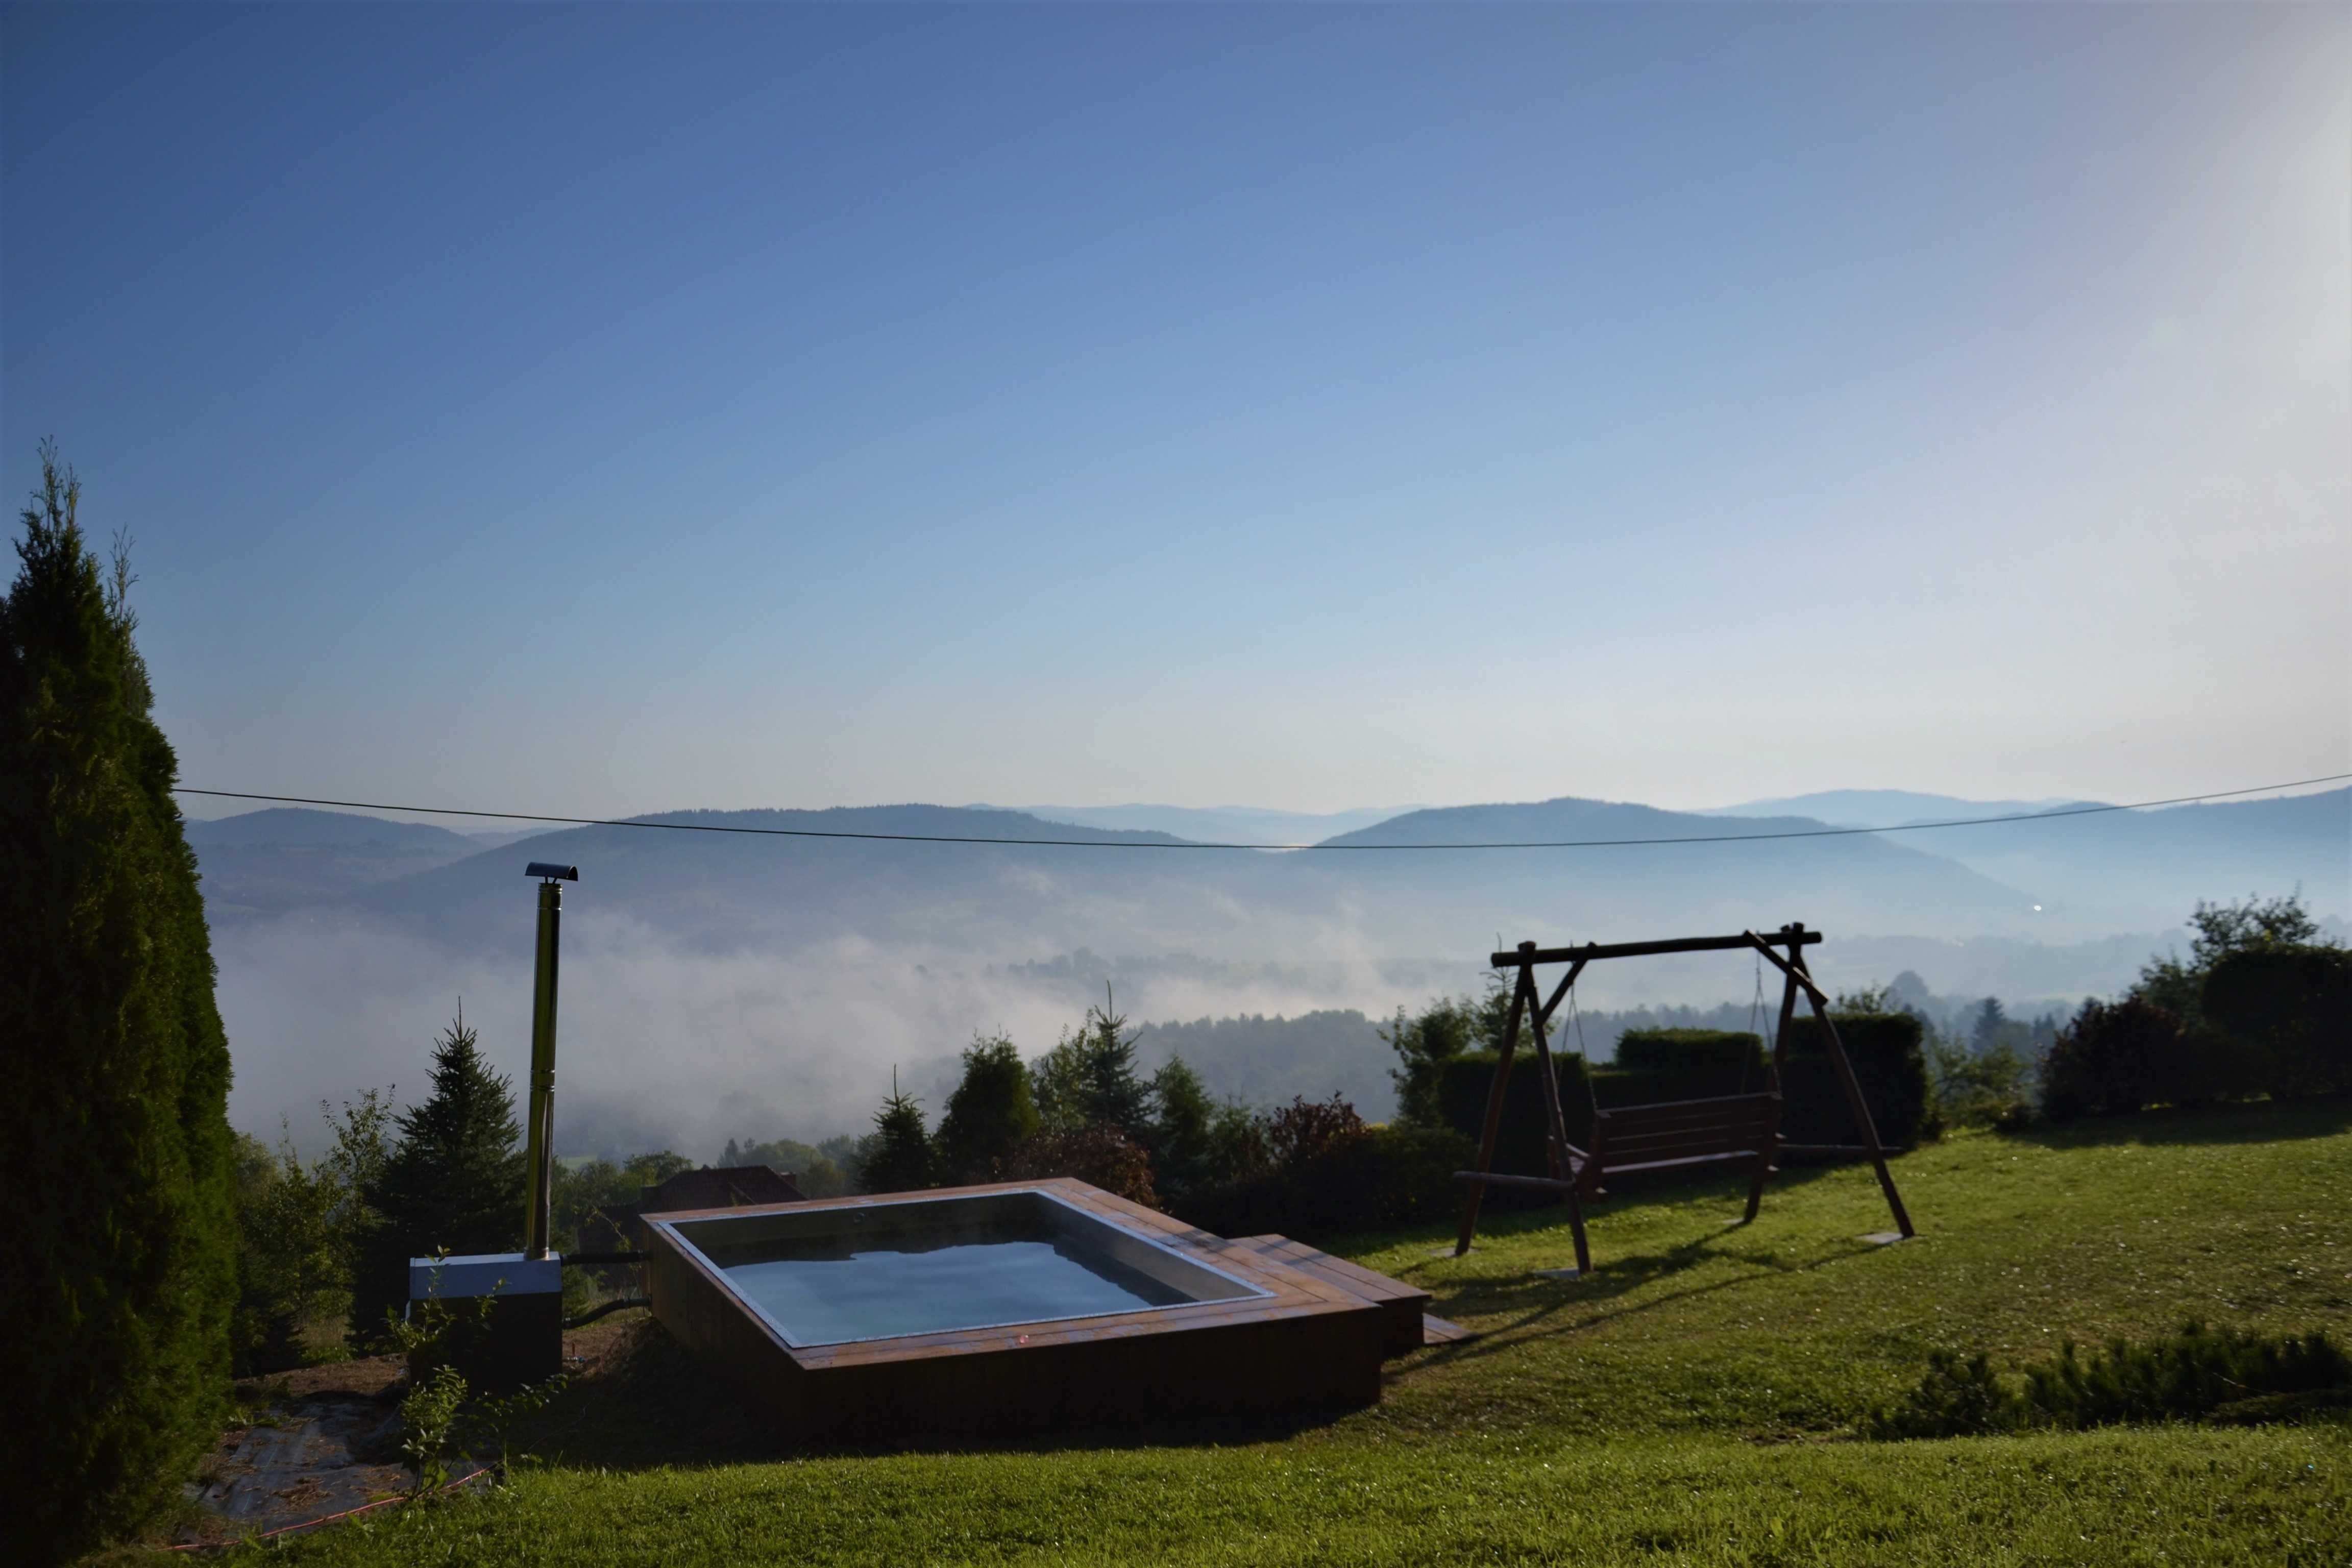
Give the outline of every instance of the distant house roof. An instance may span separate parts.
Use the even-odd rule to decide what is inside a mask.
[[[680,1173],[656,1185],[644,1186],[637,1212],[643,1215],[676,1211],[803,1201],[804,1197],[791,1173],[780,1173],[765,1164],[706,1168]]]

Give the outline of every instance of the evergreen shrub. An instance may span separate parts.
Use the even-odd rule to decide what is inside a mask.
[[[1931,1097],[1922,1021],[1909,1013],[1832,1013],[1832,1017],[1882,1145],[1892,1151],[1915,1147],[1924,1134]],[[1797,1142],[1851,1144],[1861,1137],[1817,1018],[1801,1014],[1791,1021],[1782,1072],[1783,1138]]]
[[[1671,1075],[1700,1091],[1685,1098],[1740,1092],[1743,1082],[1751,1089],[1762,1082],[1767,1066],[1762,1037],[1750,1032],[1679,1027],[1625,1030],[1620,1037],[1613,1064],[1614,1071],[1626,1074]]]
[[[1041,1124],[1028,1068],[1011,1038],[1001,1036],[978,1037],[962,1054],[963,1076],[950,1096],[936,1136],[944,1178],[951,1184],[978,1184],[992,1180],[995,1163],[1038,1132]]]
[[[874,1132],[862,1142],[856,1190],[868,1194],[908,1192],[939,1185],[939,1152],[916,1100],[898,1090],[894,1075],[893,1090],[874,1117]]]
[[[2040,1428],[2080,1429],[2110,1425],[2181,1420],[2209,1420],[2232,1424],[2280,1419],[2352,1404],[2352,1358],[2324,1331],[2282,1336],[2209,1328],[2190,1321],[2179,1333],[2140,1344],[2117,1338],[2086,1358],[2068,1341],[2055,1360],[2029,1365],[2017,1379],[2001,1378],[1980,1352],[1965,1360],[1948,1350],[1930,1352],[1928,1372],[1901,1400],[1873,1414],[1862,1426],[1865,1436],[1883,1440],[1982,1435]]]
[[[0,605],[0,1022],[10,1075],[0,1106],[0,1185],[18,1205],[8,1263],[0,1269],[0,1329],[16,1414],[0,1447],[11,1504],[4,1530],[10,1557],[57,1562],[136,1529],[171,1499],[216,1433],[229,1372],[229,1319],[236,1298],[235,1143],[225,1112],[230,1061],[213,993],[214,972],[196,870],[173,797],[175,754],[151,716],[152,692],[126,597],[131,580],[121,547],[111,574],[102,574],[76,521],[79,485],[45,445],[40,485],[22,516],[18,572]]]
[[[2293,1099],[2352,1090],[2352,951],[2330,946],[2298,944],[2242,950],[2220,958],[2204,978],[2200,1008],[2219,1047],[2249,1065],[2273,1098]]]
[[[354,1349],[373,1349],[384,1340],[388,1316],[397,1318],[408,1303],[410,1260],[444,1251],[457,1256],[514,1251],[521,1246],[526,1184],[525,1162],[509,1081],[488,1067],[480,1055],[478,1034],[459,1017],[436,1039],[429,1097],[395,1118],[399,1139],[362,1193],[370,1214],[357,1243],[350,1334]]]

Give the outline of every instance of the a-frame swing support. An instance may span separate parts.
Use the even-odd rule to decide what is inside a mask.
[[[1456,1173],[1467,1185],[1455,1255],[1463,1255],[1472,1245],[1485,1189],[1495,1184],[1557,1191],[1569,1207],[1579,1270],[1591,1271],[1580,1192],[1592,1189],[1601,1169],[1594,1154],[1569,1142],[1548,1025],[1589,963],[1607,959],[1712,951],[1754,950],[1783,973],[1784,984],[1771,1063],[1773,1089],[1759,1147],[1755,1150],[1745,1223],[1755,1219],[1773,1159],[1781,1152],[1867,1154],[1903,1238],[1916,1235],[1885,1161],[1885,1153],[1840,1035],[1828,1011],[1828,998],[1811,976],[1802,948],[1822,942],[1823,934],[1795,922],[1770,932],[1543,949],[1529,942],[1489,958],[1494,969],[1517,971],[1513,1000],[1485,1111],[1476,1169]],[[1863,1139],[1860,1145],[1810,1145],[1784,1142],[1778,1138],[1778,1093],[1798,999],[1801,994],[1819,1021],[1836,1074]],[[1510,1072],[1524,1024],[1531,1027],[1546,1116],[1547,1176],[1496,1173],[1493,1167]],[[1546,998],[1535,977],[1537,965],[1566,963],[1569,970]],[[1682,1107],[1643,1108],[1674,1113],[1685,1121],[1706,1117],[1708,1101],[1693,1101]]]

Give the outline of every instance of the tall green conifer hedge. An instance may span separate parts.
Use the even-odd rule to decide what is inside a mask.
[[[45,445],[41,485],[22,516],[18,572],[0,609],[0,1189],[11,1199],[10,1258],[0,1269],[0,1352],[13,1417],[0,1424],[0,1467],[11,1501],[1,1527],[16,1561],[52,1562],[135,1528],[172,1495],[215,1434],[228,1369],[228,1319],[235,1298],[234,1142],[225,1112],[230,1073],[194,861],[172,794],[176,759],[151,716],[152,692],[125,597],[130,579],[120,556],[110,579],[74,520],[79,487]]]

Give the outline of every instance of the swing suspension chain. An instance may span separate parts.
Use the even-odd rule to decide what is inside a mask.
[[[1748,1032],[1761,1040],[1762,1037],[1760,1026],[1762,1010],[1761,970],[1762,956],[1759,953],[1753,955],[1755,974]],[[1747,1094],[1751,1063],[1743,1052],[1740,1093]]]
[[[1575,1033],[1580,1067],[1580,1077],[1587,1091],[1589,1104],[1597,1114],[1599,1110],[1581,1021],[1581,1016],[1572,983],[1569,988],[1568,1000],[1570,1010],[1570,1024]]]

